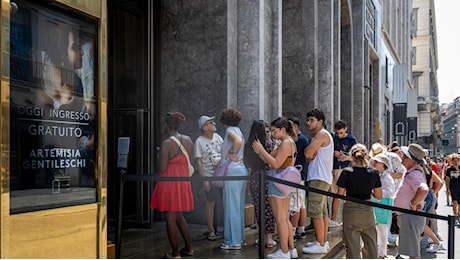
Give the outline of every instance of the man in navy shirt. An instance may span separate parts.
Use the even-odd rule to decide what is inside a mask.
[[[351,166],[351,157],[349,153],[352,146],[358,143],[356,138],[352,135],[347,132],[347,123],[343,120],[338,120],[334,125],[334,132],[333,136],[334,144],[334,151],[333,174],[333,179],[330,191],[333,193],[337,193],[337,181],[341,174],[343,168]],[[339,207],[339,200],[334,198],[332,203],[331,218],[329,222],[329,227],[336,227],[340,224],[336,220],[337,214]]]
[[[305,226],[307,218],[306,203],[305,204],[306,191],[304,190],[298,189],[298,194],[295,190],[291,195],[290,205],[291,213],[290,220],[292,224],[293,228],[295,228],[294,233],[295,237],[300,238],[306,238]],[[296,117],[292,117],[288,119],[292,121],[293,125],[294,132],[297,136],[295,141],[297,149],[297,155],[295,165],[301,165],[302,167],[301,175],[302,179],[301,184],[304,185],[307,176],[308,164],[305,157],[304,152],[305,149],[310,143],[309,139],[302,134],[300,130],[300,120]],[[291,214],[295,212],[298,213]]]

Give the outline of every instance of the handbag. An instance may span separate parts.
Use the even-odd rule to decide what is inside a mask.
[[[219,164],[215,170],[213,174],[213,176],[217,177],[221,177],[226,176],[227,171],[229,166],[231,162],[231,160],[225,160],[225,162]],[[215,186],[221,188],[224,186],[224,181],[222,180],[217,180],[210,182]]]
[[[291,182],[299,184],[301,181],[301,176],[300,171],[302,170],[302,166],[298,165],[294,166],[294,146],[291,142],[292,146],[292,166],[289,166],[281,171],[281,172],[275,174],[274,177],[280,179]],[[287,196],[293,191],[295,187],[289,186],[281,183],[275,182],[274,183],[275,187],[286,196]]]
[[[221,177],[226,176],[226,174],[230,164],[232,161],[228,159],[226,159],[223,163],[221,162],[216,168],[213,174],[213,176],[217,177]],[[221,188],[225,187],[224,186],[224,181],[222,180],[217,180],[210,182],[215,186]],[[234,153],[237,155],[240,149],[240,148]]]
[[[392,215],[392,211],[390,210],[374,207],[374,211],[375,219],[378,224],[383,224],[387,225],[391,223]],[[377,200],[373,197],[371,198],[372,202],[378,203],[390,206],[393,206],[393,203],[394,199],[392,198],[385,197],[380,201]]]
[[[191,165],[189,155],[185,148],[182,144],[176,137],[172,136],[170,138],[177,143],[180,148],[182,152],[186,157],[188,165],[189,174],[190,178],[193,174],[194,172],[194,167]]]

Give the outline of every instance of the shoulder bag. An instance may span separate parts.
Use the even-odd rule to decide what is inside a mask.
[[[230,159],[226,159],[223,163],[222,160],[223,160],[222,158],[220,163],[215,170],[213,174],[214,177],[221,177],[226,176],[229,166],[232,161]],[[224,181],[222,180],[214,180],[216,181],[211,181],[212,184],[217,187],[222,188],[224,187]],[[240,151],[241,147],[234,153],[238,155],[239,149]],[[242,136],[243,144],[244,142],[244,136]]]
[[[177,143],[180,148],[182,152],[186,157],[188,165],[189,174],[190,178],[193,174],[194,172],[194,169],[190,162],[189,154],[188,153],[184,146],[182,144],[176,137],[172,136],[170,138]]]
[[[275,174],[274,177],[280,179],[298,184],[301,182],[301,176],[300,171],[302,170],[302,166],[298,165],[294,166],[295,161],[294,158],[294,147],[292,142],[291,141],[292,147],[292,166],[289,166],[281,171],[281,172]],[[281,183],[275,182],[274,183],[275,187],[280,191],[286,196],[287,196],[293,191],[295,187],[289,186]]]
[[[225,162],[219,164],[215,170],[213,174],[214,177],[221,177],[226,176],[226,173],[231,162],[231,160],[227,159],[226,158]],[[223,188],[224,184],[224,181],[222,180],[214,180],[216,181],[212,181],[212,184],[217,187],[222,188]]]

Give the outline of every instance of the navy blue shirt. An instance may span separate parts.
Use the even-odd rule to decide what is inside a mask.
[[[302,165],[302,169],[301,174],[302,180],[306,180],[306,178],[308,170],[308,163],[306,160],[304,152],[305,149],[310,143],[309,139],[305,137],[302,133],[298,133],[298,138],[296,142],[297,154],[295,165]]]
[[[347,134],[347,136],[341,139],[340,140],[336,134],[333,135],[334,143],[334,151],[341,151],[347,153],[349,153],[352,146],[358,143],[356,138],[352,135],[351,134]],[[351,161],[339,161],[337,157],[334,156],[333,169],[336,169],[343,168],[351,166]]]

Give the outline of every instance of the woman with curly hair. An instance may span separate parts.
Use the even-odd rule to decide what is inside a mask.
[[[343,206],[343,240],[346,246],[346,259],[358,259],[362,258],[377,259],[377,236],[376,223],[372,206],[346,201]],[[337,194],[355,198],[364,200],[371,201],[371,196],[378,200],[382,199],[382,186],[378,171],[374,168],[368,167],[368,162],[369,154],[367,148],[362,144],[356,144],[350,149],[350,153],[352,160],[352,167],[348,167],[344,169],[337,182],[338,188]],[[364,243],[363,255],[361,255],[361,246],[360,242],[361,238]]]
[[[245,223],[244,209],[246,185],[246,180],[225,181],[223,191],[224,221],[224,241],[220,246],[221,249],[230,250],[242,250],[242,241],[245,237],[244,229]],[[243,134],[238,126],[241,120],[241,113],[236,109],[224,109],[221,113],[220,121],[224,125],[225,131],[224,141],[221,148],[221,164],[226,160],[231,160],[227,171],[226,176],[247,176],[248,172],[243,162],[244,146],[244,139]]]
[[[172,250],[167,253],[165,258],[181,258],[181,255],[188,256],[193,256],[194,252],[191,246],[191,241],[189,229],[182,212],[188,212],[194,209],[194,203],[191,185],[190,181],[160,181],[156,183],[151,199],[150,207],[164,213],[166,220],[166,227],[167,233]],[[186,150],[189,158],[193,158],[193,144],[191,138],[178,132],[180,127],[185,121],[185,116],[179,112],[168,113],[165,119],[164,129],[167,137],[161,144],[159,154],[159,176],[164,177],[189,177],[187,157],[182,151],[181,146]],[[185,243],[185,247],[179,250],[178,237],[177,238],[178,229],[181,234]]]

